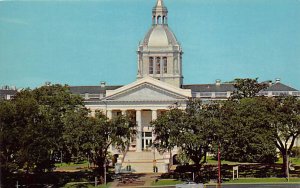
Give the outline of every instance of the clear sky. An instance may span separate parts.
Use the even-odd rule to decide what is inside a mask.
[[[137,66],[137,59],[136,52],[138,43],[144,36],[151,25],[151,12],[156,0],[70,0],[50,1],[36,0],[34,1],[0,1],[0,85],[14,85],[18,87],[34,87],[43,85],[45,81],[73,85],[97,85],[102,81],[106,81],[110,85],[127,84],[136,80]],[[230,81],[238,77],[259,77],[259,81],[272,80],[280,77],[282,82],[300,90],[300,0],[163,0],[169,11],[169,25],[182,45],[184,51],[183,64],[184,84],[214,83],[217,78],[223,81]]]

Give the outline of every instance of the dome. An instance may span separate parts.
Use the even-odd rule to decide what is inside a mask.
[[[167,25],[155,25],[149,30],[146,36],[143,41],[143,44],[152,47],[163,47],[171,45],[173,46],[178,44],[177,40],[175,36],[172,32],[168,27]]]

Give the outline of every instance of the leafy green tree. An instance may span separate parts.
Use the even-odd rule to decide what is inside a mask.
[[[206,161],[206,155],[209,150],[209,147],[213,140],[217,125],[219,124],[219,120],[217,114],[216,107],[212,104],[203,105],[199,100],[195,99],[190,99],[187,104],[187,107],[185,111],[178,108],[178,106],[173,107],[168,111],[159,117],[154,121],[150,123],[154,126],[154,132],[156,136],[155,145],[159,150],[169,150],[176,146],[178,146],[195,164],[198,170],[200,169],[202,163]]]
[[[136,122],[132,121],[130,117],[124,116],[117,116],[110,120],[100,111],[96,111],[95,117],[89,117],[87,123],[83,128],[83,134],[80,136],[82,149],[88,154],[94,163],[98,166],[98,170],[101,176],[103,176],[104,170],[104,166],[106,166],[109,154],[109,147],[113,145],[117,147],[121,150],[124,150],[129,144],[131,139],[136,132]]]
[[[175,106],[170,106],[170,110],[166,112],[159,116],[156,120],[151,122],[151,125],[154,126],[154,133],[156,137],[154,144],[154,145],[159,151],[164,152],[172,150],[176,145],[177,147],[178,139],[174,135],[178,134],[181,131],[177,128],[184,123],[184,114],[183,110],[179,109],[177,105],[173,105]]]
[[[221,148],[222,158],[232,161],[247,162],[274,163],[276,159],[276,148],[274,144],[275,140],[268,126],[272,116],[268,107],[269,99],[261,97],[256,97],[254,98],[244,98],[237,101],[227,101],[223,104],[221,112],[222,121],[224,132],[222,136],[225,141],[221,143]]]
[[[63,135],[65,125],[63,120],[68,111],[74,111],[83,108],[82,100],[79,96],[75,96],[71,94],[67,86],[55,85],[45,86],[32,90],[27,89],[16,94],[16,95],[12,100],[2,102],[0,109],[1,139],[1,143],[5,143],[5,147],[1,147],[1,154],[7,163],[3,166],[7,167],[11,161],[16,169],[24,169],[28,172],[33,171],[44,171],[44,170],[53,168],[55,162],[54,153],[63,149],[64,147]]]
[[[269,103],[270,110],[271,108],[273,112],[273,117],[269,128],[272,130],[273,136],[276,140],[275,139],[275,144],[281,154],[283,158],[283,166],[282,168],[285,176],[287,177],[289,172],[288,167],[289,156],[291,152],[296,140],[300,134],[300,102],[297,98],[290,96],[285,96],[287,97],[274,98],[272,102]]]
[[[239,99],[244,98],[255,97],[259,91],[260,91],[266,88],[268,86],[264,83],[258,83],[258,78],[254,79],[248,78],[242,79],[238,78],[234,80],[234,86],[236,89],[231,96],[232,99]]]
[[[0,158],[1,162],[0,165],[2,174],[8,172],[13,171],[18,169],[18,167],[14,161],[15,161],[15,157],[14,155],[18,149],[18,145],[16,144],[18,141],[17,137],[14,135],[18,135],[18,131],[15,125],[14,118],[16,114],[16,108],[14,104],[12,102],[8,101],[0,100],[0,141],[1,145],[0,150]]]

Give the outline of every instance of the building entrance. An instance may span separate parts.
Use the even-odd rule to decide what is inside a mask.
[[[152,145],[152,132],[143,132],[142,135],[142,150],[147,150],[151,149]]]

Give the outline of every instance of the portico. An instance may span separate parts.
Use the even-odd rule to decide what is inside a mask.
[[[149,77],[144,78],[136,81],[131,84],[124,86],[116,90],[111,91],[107,91],[107,95],[102,101],[90,101],[86,104],[92,112],[99,110],[103,111],[110,119],[120,115],[126,115],[136,121],[137,127],[137,132],[136,137],[132,139],[129,149],[129,151],[141,152],[151,150],[150,146],[153,142],[155,138],[150,122],[156,120],[158,116],[169,109],[169,107],[175,103],[181,103],[181,108],[185,108],[185,103],[190,96],[191,98],[191,91],[188,89],[184,89],[178,88],[153,78]]]
[[[123,109],[110,109],[106,111],[107,115],[110,119],[114,117],[123,114],[121,115],[126,115],[131,118],[135,120],[137,125],[137,132],[136,136],[131,142],[129,149],[129,151],[134,151],[139,152],[151,150],[150,146],[153,142],[155,138],[153,132],[153,130],[150,124],[150,122],[156,120],[157,116],[167,110],[168,109],[159,109],[155,108],[149,109],[144,109],[140,108],[136,109],[127,109],[121,108]]]

